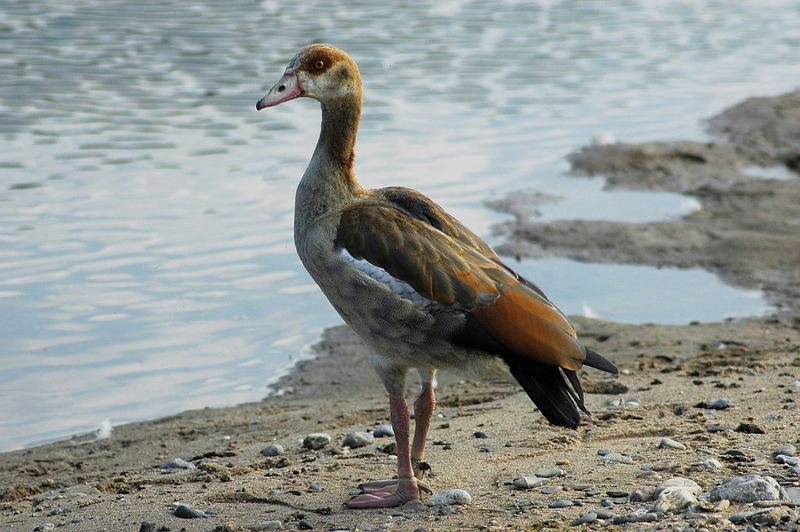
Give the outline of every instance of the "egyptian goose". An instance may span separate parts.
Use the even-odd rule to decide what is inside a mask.
[[[513,376],[550,423],[576,429],[580,419],[579,409],[587,413],[577,371],[584,365],[617,374],[614,365],[582,344],[571,324],[538,287],[518,275],[482,240],[423,194],[407,188],[393,187],[374,190],[362,188],[354,173],[354,148],[362,107],[362,85],[358,65],[343,51],[331,45],[315,44],[303,48],[289,63],[282,77],[256,105],[257,111],[305,96],[320,101],[322,112],[321,132],[314,153],[296,191],[294,231],[295,245],[302,263],[345,322],[373,348],[372,364],[389,394],[390,412],[397,445],[397,479],[361,484],[361,494],[348,501],[351,508],[396,506],[419,498],[420,490],[430,491],[422,481],[426,439],[435,401],[434,388],[437,369],[453,370],[469,376]],[[415,424],[413,443],[409,445],[410,414],[405,399],[407,371],[416,367],[424,385],[414,404]]]

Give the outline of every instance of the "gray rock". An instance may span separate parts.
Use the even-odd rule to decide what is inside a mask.
[[[659,514],[674,512],[678,512],[686,508],[691,504],[698,502],[696,497],[690,488],[683,486],[671,486],[662,490],[659,495],[652,508],[653,511]]]
[[[800,487],[791,486],[787,486],[785,489],[786,498],[789,500],[800,504]]]
[[[471,501],[471,496],[467,491],[460,489],[449,489],[432,495],[428,502],[429,505],[438,506],[465,505],[469,504]]]
[[[795,457],[781,454],[775,455],[775,461],[779,463],[794,467],[800,464],[800,459]]]
[[[375,439],[372,433],[366,432],[352,432],[347,435],[343,440],[342,445],[352,448],[358,448],[363,447],[370,444],[374,442]]]
[[[307,519],[301,519],[298,523],[298,529],[303,530],[313,530],[314,528],[313,524]]]
[[[584,513],[580,516],[571,522],[571,526],[577,526],[594,522],[598,517],[597,513],[589,511],[591,512]]]
[[[611,452],[607,454],[602,456],[601,461],[602,464],[607,466],[621,464],[632,464],[634,463],[633,459],[629,456],[614,452]]]
[[[657,497],[665,490],[669,488],[674,488],[676,487],[685,489],[694,496],[698,495],[702,492],[702,488],[697,483],[690,479],[681,477],[674,477],[663,482],[656,488],[655,495]]]
[[[550,478],[562,476],[566,473],[561,469],[557,468],[547,469],[548,470],[539,471],[535,473],[536,476],[542,478]]]
[[[553,485],[555,486],[549,486],[545,487],[540,490],[542,494],[553,494],[558,492],[563,491],[563,487],[558,485]]]
[[[722,465],[717,459],[713,458],[709,458],[698,464],[697,463],[698,467],[709,470],[717,470],[722,469]]]
[[[533,476],[522,476],[524,477],[519,477],[513,480],[513,484],[516,488],[523,489],[529,489],[540,485],[547,482],[547,479]]]
[[[575,505],[574,501],[567,499],[559,499],[561,500],[556,500],[552,502],[549,504],[549,508],[563,508],[570,507]]]
[[[660,440],[659,447],[669,449],[686,450],[686,446],[683,444],[677,441],[667,437],[665,437]]]
[[[394,431],[392,426],[388,424],[384,424],[386,425],[381,425],[375,428],[372,433],[375,438],[390,437],[395,437]]]
[[[786,509],[774,507],[775,508],[769,508],[746,512],[740,512],[729,517],[730,521],[735,524],[752,524],[773,527],[779,524],[786,517],[790,514]]]
[[[481,431],[477,431],[475,432],[474,432],[473,436],[478,439],[484,439],[488,438],[488,436],[485,432]]]
[[[636,512],[628,516],[618,516],[613,518],[613,524],[618,525],[632,523],[652,522],[657,520],[659,516],[655,513],[649,512]]]
[[[767,476],[762,476],[752,474],[744,476],[738,476],[732,477],[726,480],[711,491],[711,500],[717,500],[726,499],[735,502],[753,502],[761,500],[779,500],[785,497],[785,494],[780,486],[774,478]]]
[[[278,444],[270,444],[259,453],[265,456],[270,457],[278,456],[284,453],[284,447]]]
[[[797,453],[796,447],[792,443],[787,443],[778,448],[774,455],[782,455],[791,457],[795,457]]]
[[[599,509],[597,509],[593,511],[597,515],[598,519],[604,519],[602,520],[611,519],[616,516],[612,513],[605,510]]]
[[[38,525],[33,528],[33,532],[43,532],[53,530],[55,529],[55,523],[46,522]]]
[[[600,449],[597,451],[597,455],[602,456],[608,455],[611,451],[607,449]]]
[[[279,530],[283,528],[283,523],[279,520],[272,520],[263,522],[249,525],[244,527],[251,531]]]
[[[644,486],[636,489],[631,493],[629,498],[630,502],[644,502],[654,500],[656,497],[656,488],[651,486]]]
[[[202,511],[183,504],[177,504],[173,512],[175,516],[181,518],[186,519],[205,518],[209,516],[206,513]]]
[[[705,408],[710,409],[719,410],[723,410],[728,408],[731,406],[731,402],[726,398],[713,398],[704,403]]]
[[[330,435],[326,433],[310,433],[304,438],[303,443],[303,447],[309,449],[316,450],[321,449],[330,443],[331,439]]]
[[[180,458],[173,458],[161,465],[161,469],[193,469],[197,467],[194,464],[186,461]]]

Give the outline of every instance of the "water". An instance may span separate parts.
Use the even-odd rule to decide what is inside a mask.
[[[778,93],[793,88],[799,78],[800,10],[795,2],[765,1],[684,1],[490,3],[461,1],[420,3],[220,2],[0,0],[0,450],[97,427],[106,417],[117,423],[177,412],[185,408],[231,404],[263,397],[265,384],[303,355],[323,327],[340,322],[300,267],[291,240],[293,191],[315,144],[320,114],[314,101],[298,101],[257,114],[252,108],[300,45],[324,40],[346,48],[359,60],[365,81],[366,106],[358,150],[358,172],[367,186],[403,184],[423,190],[483,235],[503,217],[484,207],[484,201],[530,187],[565,198],[542,212],[547,216],[645,220],[679,215],[697,207],[680,195],[602,192],[602,181],[564,178],[563,155],[596,136],[611,133],[620,141],[704,137],[698,121],[747,96]],[[656,285],[662,301],[679,292],[705,299],[697,288],[715,286],[714,305],[704,311],[703,320],[764,311],[763,301],[695,272],[589,265],[559,260],[538,262],[531,273],[567,312],[586,312],[633,322],[687,320],[679,303],[656,309],[647,303]],[[597,281],[630,275],[642,279],[627,289]]]

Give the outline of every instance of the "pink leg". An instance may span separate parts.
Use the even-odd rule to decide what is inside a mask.
[[[420,470],[417,466],[418,462],[424,460],[426,443],[432,413],[436,406],[436,402],[433,384],[432,382],[423,382],[422,391],[414,403],[415,419],[415,430],[411,454],[415,477],[422,480],[426,471]]]
[[[391,420],[396,440],[398,464],[398,479],[395,485],[383,490],[371,490],[350,500],[346,506],[352,508],[369,508],[398,506],[410,501],[419,499],[419,490],[412,466],[409,448],[409,432],[410,416],[406,400],[402,397],[390,397],[390,404]]]

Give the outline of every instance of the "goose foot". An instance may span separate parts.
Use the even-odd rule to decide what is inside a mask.
[[[420,490],[430,492],[430,488],[414,479],[398,479],[396,480],[388,480],[365,483],[358,487],[364,492],[350,500],[347,504],[347,508],[380,508],[400,506],[414,500],[419,500],[419,496]]]

